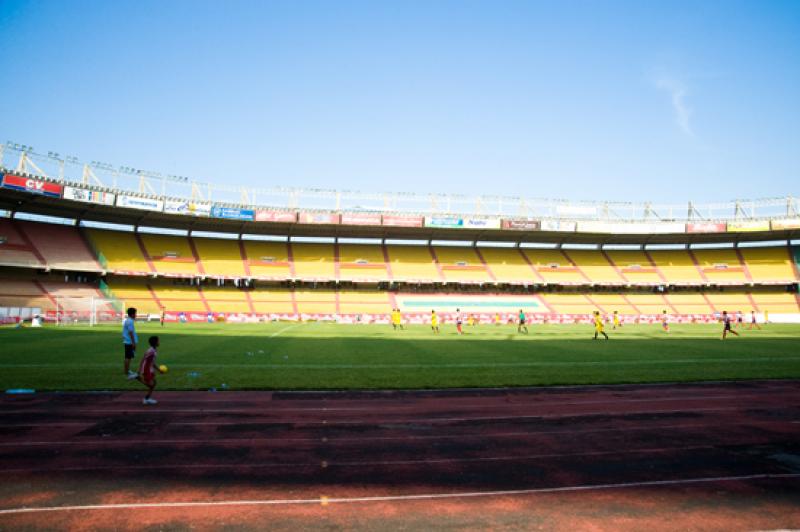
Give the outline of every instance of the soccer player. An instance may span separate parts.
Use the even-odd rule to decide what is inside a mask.
[[[122,333],[124,348],[124,373],[129,380],[137,379],[137,373],[130,370],[131,361],[135,356],[135,352],[138,341],[138,337],[135,328],[135,320],[137,313],[137,308],[132,307],[127,309],[127,318],[124,320]]]
[[[602,334],[607,341],[609,339],[608,335],[604,331],[604,324],[599,311],[594,311],[594,318],[593,318],[595,329],[595,333],[593,338],[595,341],[598,337],[598,334]]]
[[[662,311],[662,319],[661,317],[662,324],[662,328],[664,332],[669,333],[669,317],[666,309]]]
[[[435,310],[431,310],[431,328],[434,333],[437,334],[439,333],[438,317]]]
[[[620,320],[619,315],[617,310],[613,310],[613,325],[612,329],[614,330],[618,327],[622,327]]]
[[[462,325],[463,318],[462,314],[458,308],[457,307],[456,314],[456,325],[459,336],[463,334]]]
[[[723,341],[726,337],[728,332],[734,335],[739,336],[737,332],[732,330],[731,325],[731,319],[727,312],[728,311],[723,311],[722,316],[724,327],[722,337]]]
[[[152,393],[156,385],[155,373],[157,369],[156,363],[157,349],[159,346],[159,336],[151,336],[148,340],[150,347],[146,352],[140,364],[138,380],[144,384],[149,389],[143,401],[143,405],[154,405],[159,402],[151,397]]]
[[[497,326],[501,325],[501,317],[499,313],[496,313],[494,318],[495,322],[496,327]]]
[[[397,326],[398,326],[400,330],[404,330],[401,311],[398,307],[396,310],[396,318]]]
[[[518,333],[522,333],[524,329],[524,334],[528,334],[528,330],[526,326],[526,318],[525,314],[522,309],[519,310],[518,325]]]
[[[751,310],[751,320],[749,328],[751,331],[754,326],[759,330],[762,328],[758,325],[756,317],[755,312],[754,310]]]
[[[162,308],[160,319],[160,323],[161,327],[164,327],[165,317],[165,310],[166,309]]]
[[[397,310],[398,309],[392,308],[390,316],[390,320],[393,328],[393,330],[397,330],[397,326],[398,322],[397,317]]]
[[[743,315],[741,311],[737,311],[737,315],[736,328],[742,327],[743,329]]]
[[[763,320],[765,324],[768,323],[769,323],[769,312],[768,310],[764,310],[763,312],[764,318]]]

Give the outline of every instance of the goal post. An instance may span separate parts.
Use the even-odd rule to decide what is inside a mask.
[[[114,298],[67,296],[59,296],[55,298],[56,306],[55,321],[58,326],[82,325],[95,326],[100,324],[115,323],[121,322],[123,318],[124,301]]]

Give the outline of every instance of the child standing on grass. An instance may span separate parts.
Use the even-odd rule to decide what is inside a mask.
[[[135,328],[135,320],[137,312],[136,308],[131,307],[127,309],[127,318],[124,320],[122,333],[124,348],[124,373],[129,380],[137,379],[137,373],[130,370],[131,359],[134,359],[136,346],[138,342],[138,337]]]
[[[157,352],[159,345],[159,336],[151,336],[148,340],[150,347],[146,352],[140,364],[138,380],[144,384],[149,389],[143,401],[143,405],[154,405],[159,402],[151,397],[152,393],[156,385],[155,375],[157,370],[156,362]]]

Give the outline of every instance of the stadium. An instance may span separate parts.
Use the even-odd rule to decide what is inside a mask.
[[[10,437],[3,451],[5,472],[27,478],[27,488],[8,488],[15,503],[0,511],[11,525],[29,525],[48,512],[57,528],[80,526],[82,510],[99,515],[93,526],[129,526],[112,512],[124,508],[150,509],[150,523],[164,523],[165,511],[190,524],[217,512],[212,528],[229,521],[257,529],[247,509],[280,505],[293,526],[310,526],[331,503],[395,504],[419,513],[419,527],[442,527],[438,501],[448,504],[453,526],[512,524],[536,515],[554,528],[566,527],[574,512],[588,512],[611,490],[625,510],[598,519],[606,526],[668,492],[671,502],[655,506],[640,523],[660,522],[691,498],[701,501],[677,522],[690,527],[712,516],[726,525],[774,523],[754,516],[784,514],[797,498],[798,333],[800,325],[800,215],[796,198],[676,205],[577,202],[497,196],[477,197],[284,188],[249,189],[70,158],[9,142],[0,148],[0,314],[3,351],[4,427]],[[140,411],[141,384],[124,378],[118,358],[120,325],[129,307],[137,308],[139,336],[158,334],[169,373],[159,376],[157,411]],[[103,474],[111,472],[132,487],[164,474],[168,480],[155,499],[92,498],[93,490],[119,491]],[[52,484],[81,494],[66,505],[56,502],[29,509],[22,503]],[[141,467],[119,462],[145,436],[153,441],[156,463]],[[225,485],[236,497],[221,498],[201,487],[208,482]],[[734,335],[721,342],[723,311],[732,318]],[[553,506],[519,506],[516,498],[534,495]],[[382,509],[367,519],[365,527],[379,526],[392,510]],[[480,515],[494,504],[510,504],[513,510]],[[744,497],[760,511],[739,511]],[[356,516],[347,508],[338,517],[350,524]],[[728,490],[722,502],[707,489]],[[609,333],[610,340],[595,342],[597,330]],[[441,331],[431,330],[434,311]]]

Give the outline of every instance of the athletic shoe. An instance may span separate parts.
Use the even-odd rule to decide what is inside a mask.
[[[133,380],[137,378],[139,374],[133,371],[129,371],[127,377],[128,380]]]
[[[143,405],[153,405],[158,404],[158,401],[154,399],[150,398],[145,398],[147,399],[143,399]]]

